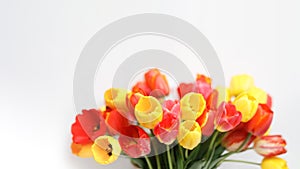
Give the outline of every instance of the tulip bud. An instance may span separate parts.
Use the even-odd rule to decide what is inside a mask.
[[[158,95],[158,98],[161,94],[165,96],[169,94],[170,91],[168,82],[165,75],[161,74],[159,70],[157,69],[152,69],[145,73],[145,80],[147,84],[152,91],[156,91],[160,93],[154,93],[154,95]]]
[[[217,116],[215,120],[217,130],[221,132],[225,132],[231,130],[237,126],[241,122],[242,116],[240,112],[236,110],[235,106],[233,104],[229,103],[222,102],[219,107],[217,111]]]
[[[265,134],[270,127],[273,117],[273,112],[267,105],[263,104],[259,104],[259,105],[255,114],[251,120],[247,122],[245,126],[247,131],[252,134],[256,136],[261,136]]]
[[[243,93],[236,97],[233,103],[238,111],[242,113],[242,122],[248,122],[255,114],[257,110],[258,104],[257,100],[252,96],[247,93]]]
[[[248,75],[235,75],[237,76],[233,76],[230,83],[230,94],[234,96],[237,96],[243,92],[244,92],[248,90],[253,87],[254,87],[254,81],[252,77]]]
[[[286,148],[285,150],[286,142],[281,136],[282,135],[271,135],[267,136],[263,136],[254,141],[254,148],[257,153],[265,157],[271,157],[286,153],[287,152]]]
[[[227,150],[232,152],[233,151],[237,151],[238,149],[243,143],[247,138],[249,133],[243,130],[232,130],[225,134],[225,135],[222,140],[222,146],[226,148]],[[240,149],[243,150],[247,149],[252,142],[255,138],[256,137],[252,136],[251,137],[247,143]]]
[[[190,120],[183,121],[180,125],[179,133],[177,138],[180,145],[187,149],[191,150],[195,148],[201,141],[201,129],[198,123],[194,121]]]
[[[195,120],[200,116],[201,116],[206,107],[206,102],[203,97],[202,94],[194,93],[187,93],[180,101],[180,106],[182,113],[182,119],[185,120]]]
[[[261,164],[261,168],[264,169],[288,169],[287,163],[284,159],[277,157],[270,157],[268,158],[264,158]]]
[[[257,101],[261,104],[266,104],[267,102],[267,97],[268,97],[266,92],[263,90],[259,88],[255,87],[252,88],[247,91],[248,94],[256,98]]]

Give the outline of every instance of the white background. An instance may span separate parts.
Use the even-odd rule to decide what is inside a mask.
[[[283,156],[288,162],[291,169],[296,169],[300,167],[298,155],[300,151],[299,145],[300,139],[299,134],[299,90],[300,82],[299,78],[300,10],[300,1],[267,0],[263,1],[247,1],[237,0],[217,1],[213,0],[207,1],[192,0],[186,1],[165,0],[147,1],[136,0],[108,1],[71,1],[53,0],[49,1],[33,0],[22,1],[12,0],[0,0],[0,111],[1,115],[0,122],[1,145],[0,158],[0,168],[67,168],[79,169],[86,168],[92,169],[101,168],[130,168],[129,159],[120,159],[115,163],[106,167],[96,164],[93,160],[81,159],[72,155],[69,148],[71,141],[70,127],[75,117],[72,89],[73,75],[77,59],[85,44],[96,32],[109,23],[126,16],[142,13],[161,13],[176,16],[189,22],[198,28],[210,41],[217,52],[223,67],[227,83],[232,75],[240,73],[247,73],[255,77],[257,85],[266,90],[273,96],[275,116],[272,128],[272,134],[281,133],[288,141],[288,154]],[[239,157],[254,161],[262,158],[252,152]],[[251,166],[230,165],[226,164],[221,168],[256,168]]]

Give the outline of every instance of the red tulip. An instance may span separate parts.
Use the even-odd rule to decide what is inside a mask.
[[[114,135],[120,133],[121,130],[125,127],[129,126],[129,120],[116,110],[115,109],[110,111],[105,112],[105,120],[108,128],[111,135]]]
[[[146,82],[142,81],[144,82],[138,82],[133,86],[132,91],[134,93],[139,93],[145,96],[146,96],[150,95],[151,91],[150,87],[148,86]]]
[[[271,157],[286,153],[287,151],[285,148],[286,144],[286,141],[280,136],[282,135],[269,135],[267,136],[263,136],[257,139],[254,144],[254,148],[257,153],[265,157]]]
[[[222,146],[224,147],[229,151],[237,151],[238,149],[243,143],[246,139],[248,135],[248,132],[244,130],[232,130],[225,134],[225,135],[222,140]],[[252,143],[255,138],[256,137],[252,136],[251,137],[247,143],[240,149],[243,150],[244,150],[248,148],[251,143]]]
[[[153,131],[155,136],[157,137],[160,142],[168,145],[172,143],[176,140],[179,128],[180,121],[177,114],[179,113],[170,113],[164,112],[164,115],[162,121],[158,123],[155,127]],[[180,105],[178,104],[176,104],[172,110],[175,111],[180,111]]]
[[[157,69],[152,69],[147,72],[146,72],[145,76],[145,80],[150,89],[154,92],[152,95],[160,97],[162,95],[166,96],[167,95],[169,94],[170,90],[168,82],[165,75],[161,74],[161,72]]]
[[[246,130],[250,133],[256,136],[261,136],[265,134],[269,128],[271,124],[273,117],[273,112],[267,105],[263,104],[259,104],[258,108],[255,115],[254,116],[251,120],[246,123]]]
[[[172,114],[178,118],[180,117],[180,105],[178,101],[176,99],[175,101],[171,100],[166,100],[165,102],[164,100],[163,106],[162,104],[163,108],[164,114],[169,113],[171,113]]]
[[[213,90],[211,86],[211,85],[210,81],[204,80],[200,78],[201,79],[196,80],[195,86],[196,86],[197,93],[198,93],[202,94],[206,101]]]
[[[82,110],[82,114],[77,115],[75,123],[72,124],[71,130],[73,137],[72,139],[74,143],[79,144],[83,144],[81,145],[92,143],[94,139],[95,139],[99,136],[104,135],[106,131],[105,121],[101,115],[100,111],[93,109],[89,109],[91,110]]]
[[[186,94],[192,92],[197,92],[197,91],[196,87],[194,83],[181,83],[177,89],[177,91],[179,95],[180,99],[181,98]]]
[[[202,129],[207,123],[209,116],[209,110],[207,109],[205,110],[204,111],[201,116],[197,118],[196,121]]]
[[[150,153],[151,152],[150,139],[150,138],[146,132],[141,128],[140,127],[131,125],[122,129],[120,137],[118,139],[122,149],[127,155],[133,158],[136,158],[144,156]]]
[[[209,111],[206,109],[203,114],[198,118],[197,121],[201,127],[202,133],[204,136],[208,136],[212,135],[212,134],[214,131],[215,127],[214,122],[216,114],[216,112],[214,111]],[[203,123],[199,122],[199,118],[201,118],[201,116],[205,114],[208,114],[208,116],[205,124],[202,128],[201,124]]]
[[[234,105],[230,103],[222,102],[219,107],[217,111],[217,116],[215,120],[216,126],[218,131],[223,132],[225,132],[231,130],[241,123],[242,115],[239,111],[237,111]]]

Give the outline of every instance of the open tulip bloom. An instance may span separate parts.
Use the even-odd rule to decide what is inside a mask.
[[[194,82],[179,84],[177,88],[178,97],[174,98],[166,97],[174,90],[170,89],[167,77],[157,69],[151,69],[145,73],[144,78],[133,86],[131,90],[115,88],[108,89],[104,94],[105,105],[100,109],[84,110],[75,117],[75,121],[71,127],[72,138],[71,149],[73,154],[82,158],[94,158],[96,162],[105,165],[114,162],[122,155],[131,158],[131,163],[138,168],[147,169],[194,169],[215,169],[225,162],[234,162],[257,166],[257,168],[268,169],[288,169],[286,161],[278,156],[287,152],[286,147],[286,140],[280,135],[269,135],[271,123],[273,119],[272,98],[267,92],[255,86],[253,78],[248,75],[238,75],[233,77],[228,88],[224,87],[212,88],[212,79],[204,75],[198,74]],[[251,150],[262,156],[263,160],[258,162],[230,159],[231,155]]]

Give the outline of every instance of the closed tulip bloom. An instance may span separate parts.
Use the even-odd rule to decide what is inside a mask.
[[[271,135],[267,136],[263,136],[254,141],[254,148],[257,153],[265,157],[271,157],[286,153],[287,152],[286,148],[285,150],[286,142],[281,136],[282,135]]]
[[[121,130],[125,127],[129,126],[130,123],[128,119],[121,114],[116,110],[115,109],[107,112],[106,112],[105,116],[105,120],[108,128],[111,135],[114,135],[120,133]]]
[[[237,111],[234,105],[230,103],[222,102],[219,107],[217,111],[217,113],[215,121],[216,125],[216,129],[221,132],[225,132],[231,130],[241,123],[242,115],[239,111]]]
[[[254,87],[254,80],[251,76],[243,74],[241,75],[239,75],[233,76],[231,80],[229,90],[230,88],[230,94],[234,96],[237,96],[243,92],[247,91],[251,88]]]
[[[256,87],[254,87],[250,88],[247,92],[248,94],[256,98],[257,101],[261,104],[266,104],[267,102],[268,95],[265,91],[261,89]]]
[[[197,77],[195,84],[196,90],[196,92],[202,94],[205,99],[206,101],[213,90],[211,86],[211,79],[208,77],[204,75],[198,74]]]
[[[257,110],[258,106],[258,101],[252,96],[247,93],[243,93],[236,97],[233,103],[238,111],[242,113],[242,122],[248,122],[255,114]]]
[[[197,92],[196,86],[195,83],[180,83],[179,87],[177,89],[178,94],[181,99],[184,95],[185,95],[191,92]]]
[[[150,89],[155,92],[160,92],[155,94],[160,97],[162,95],[166,96],[167,95],[169,94],[170,90],[168,82],[165,75],[161,74],[161,72],[157,69],[152,69],[145,73],[145,80]],[[157,95],[158,94],[160,95]]]
[[[240,129],[242,130],[233,130],[226,133],[222,140],[222,146],[226,148],[226,150],[231,152],[233,151],[237,151],[240,146],[242,146],[243,142],[247,139],[248,134],[249,133],[244,130]],[[254,136],[251,136],[250,140],[240,149],[243,150],[244,150],[248,148],[251,143],[252,143],[255,138]]]
[[[150,142],[150,138],[146,132],[141,128],[140,127],[131,125],[132,126],[130,126],[123,128],[122,132],[119,138],[119,142],[123,151],[129,156],[132,158],[138,158],[146,155],[150,153],[151,151]]]
[[[132,91],[134,93],[139,93],[146,96],[149,95],[150,95],[151,91],[150,87],[148,86],[146,82],[142,81],[143,82],[138,82],[133,86]]]
[[[84,144],[85,145],[81,144],[72,143],[71,146],[72,152],[73,154],[78,156],[82,158],[89,158],[93,157],[93,154],[91,148],[93,144],[94,143]]]
[[[101,164],[109,164],[117,160],[121,152],[121,148],[119,142],[114,138],[110,136],[101,136],[97,138],[92,146],[92,150],[95,161]]]
[[[288,169],[287,163],[284,159],[277,157],[270,157],[268,158],[264,158],[261,164],[261,168],[264,169]]]
[[[135,116],[140,125],[149,129],[153,129],[161,120],[162,122],[163,112],[162,107],[158,100],[154,97],[150,96],[142,96],[139,100],[135,107]]]
[[[195,148],[201,141],[201,129],[199,125],[196,121],[191,120],[187,120],[183,122],[180,125],[179,133],[177,138],[180,145],[185,148],[191,150]]]
[[[245,126],[247,131],[252,134],[256,136],[261,136],[265,134],[270,127],[273,117],[273,112],[267,105],[263,104],[259,104],[259,105],[255,114],[251,120],[247,122]]]
[[[203,97],[202,94],[196,93],[187,93],[180,101],[180,106],[182,114],[182,119],[185,120],[195,120],[202,115],[206,107],[206,102]]]

